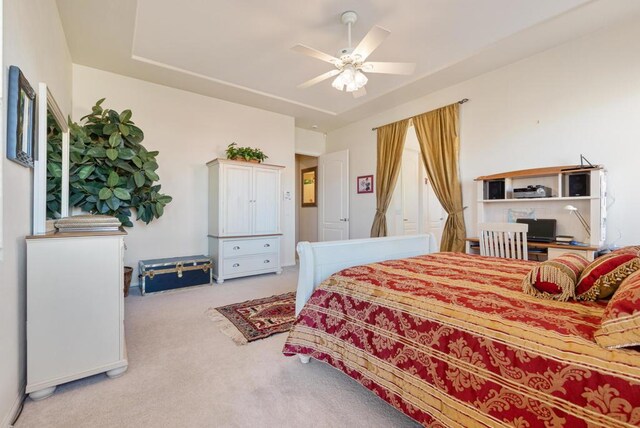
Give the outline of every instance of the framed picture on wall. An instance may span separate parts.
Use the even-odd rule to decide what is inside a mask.
[[[368,193],[373,193],[374,185],[374,180],[373,175],[368,175],[362,176],[357,177],[357,194]]]
[[[9,71],[7,105],[7,158],[29,168],[34,166],[35,113],[35,104],[36,94],[18,67],[14,66],[10,66]]]

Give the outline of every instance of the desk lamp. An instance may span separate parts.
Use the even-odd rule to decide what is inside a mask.
[[[590,228],[584,217],[582,216],[577,207],[576,207],[572,205],[565,205],[564,209],[574,213],[586,231],[587,233],[587,239],[590,240]]]

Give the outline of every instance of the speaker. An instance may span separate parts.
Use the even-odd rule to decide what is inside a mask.
[[[494,180],[485,182],[485,199],[493,200],[498,199],[505,199],[505,180]]]
[[[590,196],[590,190],[589,186],[590,180],[590,174],[586,173],[576,173],[568,176],[568,197],[586,196]]]

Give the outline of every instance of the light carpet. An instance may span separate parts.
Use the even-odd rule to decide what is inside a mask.
[[[16,427],[327,427],[416,427],[416,423],[337,370],[316,360],[304,366],[297,358],[284,357],[281,352],[287,334],[277,335],[238,347],[207,318],[206,311],[210,308],[295,290],[298,270],[289,268],[280,276],[272,274],[227,281],[223,284],[142,297],[135,287],[125,301],[125,325],[129,364],[129,371],[119,379],[109,379],[103,374],[60,386],[52,397],[39,402],[27,400]]]

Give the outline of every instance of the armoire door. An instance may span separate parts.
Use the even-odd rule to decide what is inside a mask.
[[[221,173],[222,183],[222,190],[220,210],[222,230],[222,236],[244,236],[252,234],[252,209],[253,205],[252,172],[252,168],[248,166],[232,165],[223,165]]]
[[[280,187],[280,171],[276,170],[256,167],[254,168],[253,185],[253,234],[259,235],[280,233],[280,206],[281,204],[279,191]]]

